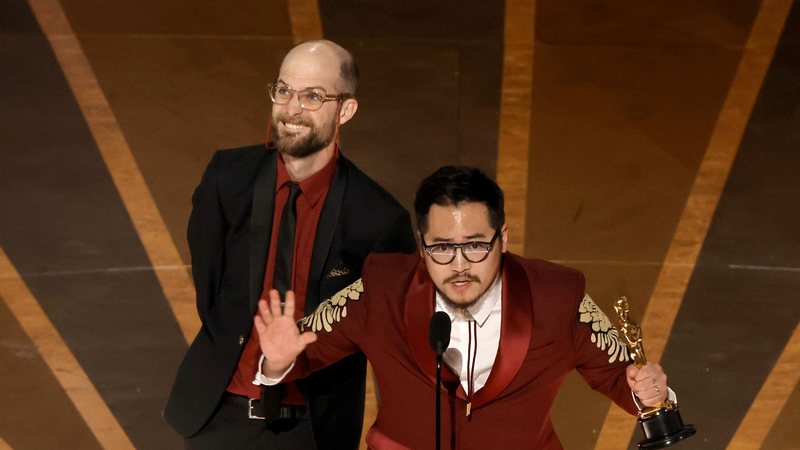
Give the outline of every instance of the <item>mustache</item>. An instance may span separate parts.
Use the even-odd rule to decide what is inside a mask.
[[[444,283],[457,282],[469,281],[476,282],[480,282],[480,278],[467,272],[458,273],[451,276],[446,279]]]
[[[287,114],[283,113],[275,117],[275,122],[283,122],[289,124],[297,125],[301,125],[309,127],[313,127],[313,123],[310,119],[301,116],[291,117]]]

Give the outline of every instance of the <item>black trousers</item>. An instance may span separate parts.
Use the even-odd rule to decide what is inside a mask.
[[[309,418],[297,419],[283,419],[269,424],[262,420],[248,419],[248,402],[246,398],[229,394],[225,394],[218,409],[207,424],[196,434],[184,440],[184,450],[317,450]]]

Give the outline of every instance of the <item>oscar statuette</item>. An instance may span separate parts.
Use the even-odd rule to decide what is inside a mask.
[[[646,438],[638,443],[639,449],[658,449],[663,448],[690,437],[694,435],[696,431],[692,425],[684,425],[679,412],[677,404],[668,399],[656,407],[644,407],[638,414],[638,421]],[[615,302],[614,307],[619,319],[619,331],[623,339],[623,343],[627,345],[635,365],[640,368],[646,364],[646,360],[642,343],[642,332],[638,324],[629,318],[629,305],[626,297],[621,297]]]

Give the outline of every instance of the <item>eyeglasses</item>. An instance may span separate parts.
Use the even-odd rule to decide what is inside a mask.
[[[422,246],[425,251],[435,263],[442,265],[450,264],[456,258],[456,251],[460,248],[463,256],[466,260],[472,263],[478,263],[484,261],[494,247],[494,243],[500,234],[500,229],[497,229],[490,241],[486,242],[474,241],[457,244],[449,243],[440,243],[429,245],[425,243],[424,238],[420,235]]]
[[[268,88],[269,94],[271,99],[274,104],[283,105],[288,104],[295,95],[297,95],[301,109],[309,111],[315,111],[320,109],[326,101],[341,101],[352,97],[352,95],[346,93],[335,95],[328,95],[322,88],[309,88],[298,91],[283,83],[269,83]]]

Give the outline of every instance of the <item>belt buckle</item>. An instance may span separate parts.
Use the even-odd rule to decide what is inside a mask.
[[[259,401],[259,399],[248,399],[248,419],[264,420],[267,418],[263,416],[259,416],[253,413],[253,402],[255,401]]]

